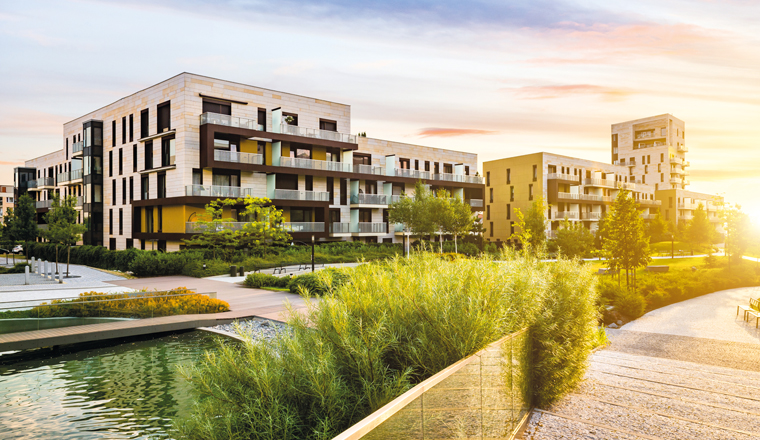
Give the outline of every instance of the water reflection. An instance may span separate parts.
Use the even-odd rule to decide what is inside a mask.
[[[198,360],[205,350],[213,349],[215,337],[205,332],[198,331],[145,340],[132,340],[122,344],[67,353],[21,359],[7,356],[0,357],[0,439],[44,438],[109,439],[132,438],[165,438],[170,436],[170,418],[190,413],[192,401],[189,385],[177,374],[176,366]]]

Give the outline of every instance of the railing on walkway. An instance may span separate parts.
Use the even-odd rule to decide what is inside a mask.
[[[501,339],[475,354],[452,365],[424,381],[337,436],[332,440],[381,439],[389,440],[402,439],[417,439],[421,440],[455,438],[481,439],[512,438],[529,411],[531,404],[529,352],[531,342],[525,329]]]

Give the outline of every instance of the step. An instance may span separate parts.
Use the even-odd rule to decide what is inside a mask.
[[[647,366],[665,368],[673,370],[693,371],[703,373],[709,373],[717,375],[723,375],[731,377],[739,377],[749,381],[755,381],[755,383],[760,383],[760,372],[742,370],[690,362],[638,355],[608,350],[599,350],[591,356],[591,360],[602,359],[608,359],[609,363],[614,359],[615,362],[629,362],[637,364],[639,366]],[[757,363],[760,364],[760,358]]]
[[[564,417],[544,411],[534,410],[522,439],[527,440],[574,440],[578,439],[595,440],[659,440],[654,437],[637,435],[612,427],[586,423],[572,418]]]

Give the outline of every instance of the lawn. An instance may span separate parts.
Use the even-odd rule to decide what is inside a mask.
[[[689,270],[695,266],[701,268],[706,264],[706,257],[694,257],[692,258],[657,259],[652,260],[649,265],[658,266],[669,266],[671,271],[676,270]],[[602,268],[606,268],[606,261],[593,260],[586,263],[596,271]],[[715,257],[718,262],[722,265],[726,263],[727,261],[726,257]],[[645,269],[641,268],[637,273],[645,273]]]
[[[669,241],[650,243],[650,248],[654,255],[671,255],[671,242]],[[672,243],[672,249],[675,255],[691,255],[691,249],[688,243],[680,242],[677,241]],[[699,249],[695,249],[694,254],[703,254],[707,253],[707,248],[701,248]]]

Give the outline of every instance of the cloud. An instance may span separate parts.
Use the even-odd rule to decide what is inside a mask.
[[[378,60],[378,61],[358,63],[351,65],[352,68],[359,70],[374,70],[379,69],[397,64],[399,62],[395,60]]]
[[[520,99],[552,99],[583,95],[592,95],[599,96],[610,101],[620,101],[637,92],[620,88],[614,88],[588,84],[572,84],[568,85],[530,86],[515,88],[501,89],[505,91],[510,91]]]
[[[293,76],[298,76],[310,70],[314,67],[313,63],[306,61],[299,61],[294,63],[277,68],[272,72],[276,75]]]
[[[459,136],[482,135],[488,135],[497,134],[498,131],[471,129],[440,128],[431,127],[429,128],[425,128],[419,131],[418,136],[423,137],[455,137]]]
[[[690,175],[693,181],[722,181],[735,179],[758,178],[758,171],[755,169],[744,169],[733,167],[728,167],[727,165],[726,169],[690,169]]]
[[[22,161],[0,161],[0,165],[11,166],[18,166],[23,165],[24,162]]]
[[[35,136],[44,135],[58,135],[62,136],[63,128],[63,124],[67,121],[67,117],[29,109],[17,108],[0,107],[0,135],[28,135],[32,132]]]

